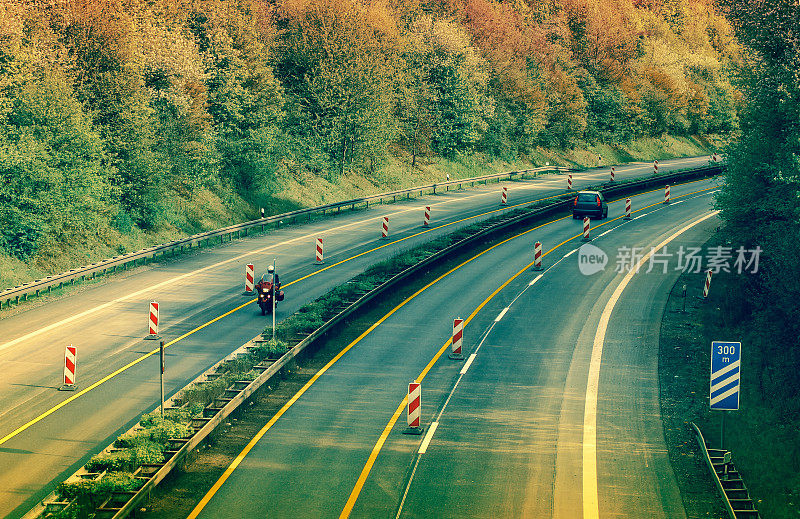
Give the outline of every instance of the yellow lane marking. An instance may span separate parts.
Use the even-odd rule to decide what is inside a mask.
[[[173,285],[179,281],[228,264],[256,254],[259,254],[274,248],[314,237],[321,232],[329,232],[339,230],[368,222],[383,217],[374,217],[312,233],[290,239],[239,255],[187,273],[182,274],[156,284],[125,295],[48,325],[4,343],[0,345],[1,351],[54,329],[60,328],[67,324],[88,316],[113,305],[167,286]],[[472,217],[460,220],[429,229],[414,236],[438,229],[473,218],[477,218],[500,211],[553,198],[561,195],[548,197],[522,203],[479,214]],[[404,212],[409,212],[417,208],[397,211],[390,215],[395,215]],[[458,199],[451,201],[441,202],[432,206],[455,202],[464,199]],[[413,236],[410,236],[384,245],[385,246],[400,242]],[[328,267],[317,272],[326,271]],[[473,196],[482,196],[486,194],[481,194]]]
[[[287,287],[294,283],[301,281],[341,264],[359,257],[405,240],[413,238],[434,230],[436,230],[472,219],[502,211],[517,208],[521,206],[527,205],[563,196],[563,194],[559,194],[509,206],[505,206],[501,208],[451,222],[416,233],[389,243],[384,244],[333,264],[293,281],[285,286]]]
[[[387,319],[407,303],[448,275],[489,251],[513,239],[545,226],[567,218],[563,217],[540,225],[502,241],[472,257],[439,277],[425,286],[403,301],[380,319],[347,346],[316,373],[265,425],[248,443],[192,511],[187,519],[196,519],[202,511],[252,449],[286,411],[332,366],[347,352]],[[391,430],[401,414],[406,402],[407,396],[399,405],[380,437],[368,461],[357,482],[358,492],[354,489],[346,506],[347,514],[343,510],[342,515],[346,517],[353,506],[375,460]],[[452,339],[448,339],[433,359],[426,367],[418,379],[420,382],[450,344]],[[467,324],[488,301],[521,273],[525,268],[501,286],[471,314],[465,322]],[[579,234],[562,242],[546,252],[543,256],[547,255],[569,241],[583,235]],[[532,267],[532,262],[526,268]]]
[[[340,519],[348,518],[357,500],[369,474],[387,438],[406,405],[407,399],[406,395],[383,430],[358,478],[356,483],[340,515]],[[487,297],[464,321],[463,326],[466,327],[479,311],[489,302],[504,288],[516,278],[533,266],[534,262],[531,262],[511,277]],[[444,343],[421,373],[415,380],[421,382],[433,366],[450,345],[452,337]],[[582,233],[563,241],[543,254],[544,257],[568,242],[582,236]],[[678,196],[673,198],[678,198],[717,188],[713,187]],[[538,226],[506,240],[502,243],[523,235],[542,226]],[[659,202],[644,207],[634,212],[638,212],[663,203]],[[594,228],[608,224],[623,217],[619,217],[598,225]],[[565,217],[549,223],[552,223],[567,218]]]
[[[719,211],[714,211],[688,224],[664,240],[643,256],[635,266],[624,277],[613,293],[605,306],[600,318],[593,344],[586,388],[583,430],[582,462],[583,468],[583,519],[595,519],[599,517],[599,507],[597,473],[597,408],[601,359],[606,332],[612,312],[622,293],[640,267],[648,260],[654,251],[660,250],[669,243],[689,229],[719,213]]]

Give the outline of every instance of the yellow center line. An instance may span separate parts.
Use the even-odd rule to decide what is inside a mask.
[[[717,209],[689,223],[665,239],[640,259],[636,265],[627,272],[614,291],[605,306],[600,317],[591,352],[584,406],[582,453],[582,467],[583,519],[599,519],[599,503],[597,469],[597,409],[599,390],[600,369],[606,333],[612,313],[624,290],[639,270],[655,251],[660,250],[689,229],[719,213]]]
[[[340,519],[348,518],[359,496],[369,474],[385,442],[402,413],[407,401],[407,394],[401,402],[384,429],[372,450],[340,515]],[[535,262],[531,262],[521,269],[494,291],[464,320],[463,327],[467,326],[482,308],[487,304],[503,289],[510,283],[533,266]],[[441,347],[414,381],[421,382],[450,345],[453,338],[449,338]],[[570,241],[583,236],[581,233],[563,241],[542,255],[544,257]],[[542,226],[538,226],[506,240],[496,245],[496,246],[523,235]],[[674,197],[675,199],[717,188],[713,187]],[[622,216],[594,226],[597,228],[622,218]],[[634,212],[638,212],[663,203],[659,202],[644,207]],[[567,218],[563,217],[545,225]]]

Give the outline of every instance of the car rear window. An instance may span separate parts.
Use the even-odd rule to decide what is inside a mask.
[[[596,195],[591,193],[582,193],[578,195],[578,201],[581,202],[594,202],[596,199]]]

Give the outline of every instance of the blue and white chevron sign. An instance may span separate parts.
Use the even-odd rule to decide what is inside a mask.
[[[739,406],[740,380],[741,342],[729,342],[713,341],[711,351],[710,401],[710,409],[715,410],[738,410]]]

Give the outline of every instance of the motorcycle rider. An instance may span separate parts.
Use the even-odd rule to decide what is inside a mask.
[[[274,288],[276,292],[280,289],[280,285],[279,276],[275,271],[274,265],[268,265],[268,281],[272,283],[274,278]]]

